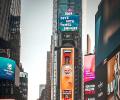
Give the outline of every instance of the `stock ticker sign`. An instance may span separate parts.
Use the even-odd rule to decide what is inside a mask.
[[[77,15],[63,15],[65,16],[60,16],[59,21],[59,30],[62,31],[77,31],[79,26],[79,16]]]

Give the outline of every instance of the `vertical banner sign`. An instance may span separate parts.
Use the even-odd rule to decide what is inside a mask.
[[[60,100],[74,100],[74,48],[61,48],[61,56],[60,71]]]

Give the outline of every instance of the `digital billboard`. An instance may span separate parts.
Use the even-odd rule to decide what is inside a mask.
[[[63,15],[65,16],[60,16],[59,21],[59,30],[62,31],[77,31],[79,27],[79,15]]]
[[[61,57],[60,72],[60,100],[74,100],[74,48],[61,48]]]
[[[119,13],[120,9],[120,0],[114,0],[108,1],[110,0],[104,0],[103,4],[100,5],[102,5],[101,9],[98,10],[98,16],[96,16],[96,41],[97,39],[96,44],[96,64],[97,66],[103,61],[111,55],[111,53],[116,52],[115,50],[120,46],[120,41],[119,43],[120,37],[120,11]]]
[[[85,96],[86,94],[89,95],[95,94],[95,84],[86,84],[85,87]]]
[[[15,76],[15,71],[16,65],[15,61],[7,58],[1,57],[0,58],[0,79],[3,79],[14,80]]]
[[[88,55],[84,56],[84,82],[88,82],[95,79],[95,55]]]
[[[107,91],[108,99],[107,100],[115,99],[116,100],[120,100],[120,52],[119,52],[113,56],[112,57],[107,63]]]
[[[120,100],[120,52],[117,52],[117,53],[113,55],[108,59],[99,65],[96,69],[96,89],[97,93],[96,94],[97,100]]]

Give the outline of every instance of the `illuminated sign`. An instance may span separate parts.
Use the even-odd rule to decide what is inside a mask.
[[[60,73],[60,100],[74,100],[74,48],[62,48],[61,51],[61,58]]]
[[[84,57],[84,82],[87,82],[95,79],[95,55],[88,55]]]
[[[73,10],[69,8],[65,13],[64,15],[59,17],[59,30],[62,31],[77,31],[79,27],[79,15],[75,14],[73,14]]]
[[[15,61],[7,58],[1,57],[0,58],[0,79],[3,79],[14,80],[15,76],[15,69],[16,65]]]
[[[110,99],[114,98],[112,97],[119,98],[118,100],[120,100],[120,91],[119,93],[120,89],[119,85],[120,85],[119,83],[120,79],[119,71],[120,73],[120,52],[119,52],[113,56],[112,57],[109,61],[108,59],[107,66],[107,95],[109,99]],[[113,94],[115,95],[112,95]]]
[[[93,84],[89,85],[85,85],[85,94],[95,94],[95,85]]]
[[[59,30],[62,31],[77,31],[78,30],[79,22],[79,16],[77,15],[67,15],[63,16],[60,16],[59,21]]]

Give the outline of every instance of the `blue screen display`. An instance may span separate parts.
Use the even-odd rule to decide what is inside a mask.
[[[79,27],[79,15],[63,15],[65,16],[60,16],[59,21],[59,30],[62,31],[77,31]]]
[[[7,58],[1,57],[0,58],[0,79],[3,79],[14,80],[15,76],[15,69],[16,65],[15,61]]]

